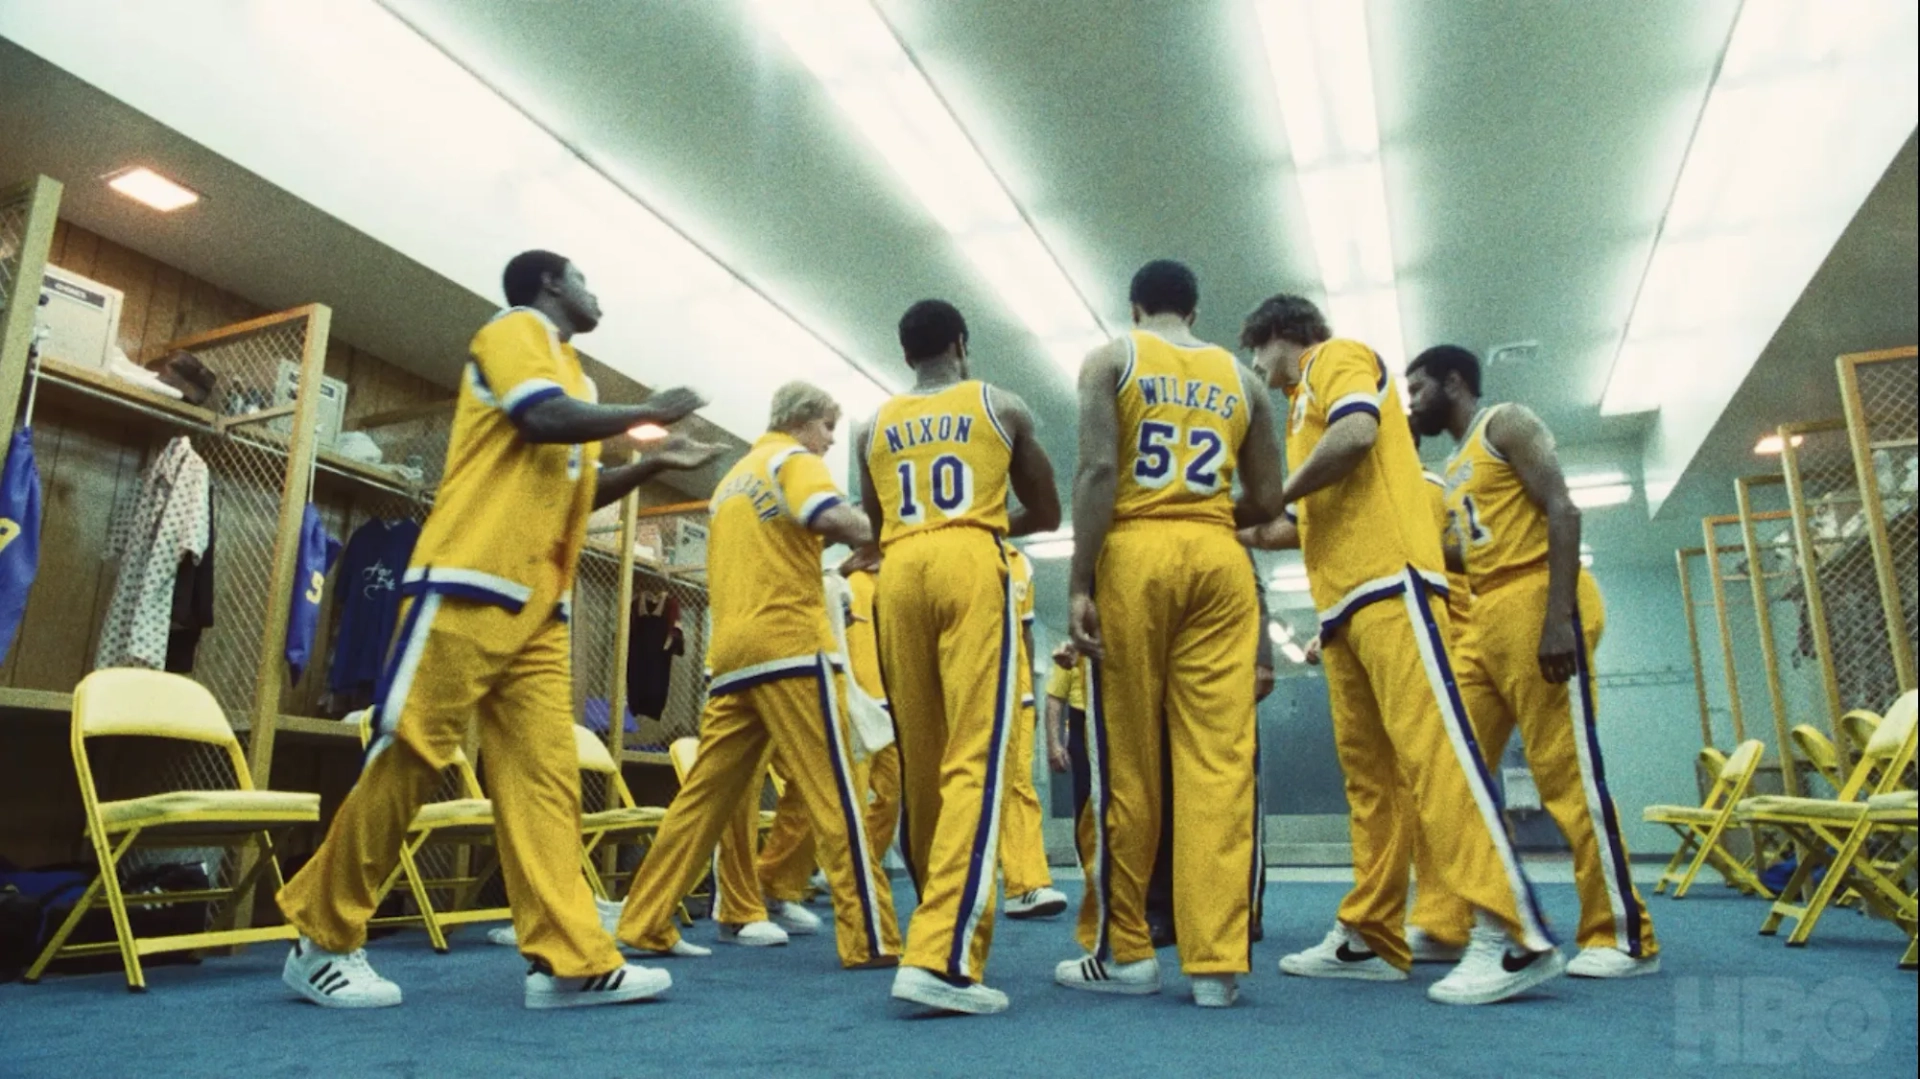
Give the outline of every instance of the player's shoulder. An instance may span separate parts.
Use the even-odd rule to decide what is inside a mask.
[[[1503,402],[1490,407],[1481,428],[1482,438],[1489,446],[1497,451],[1516,445],[1522,440],[1550,435],[1544,423],[1536,413],[1526,406],[1517,402]]]
[[[474,343],[511,338],[544,339],[550,335],[553,329],[552,323],[540,312],[530,307],[510,307],[497,312],[477,330],[474,336]]]

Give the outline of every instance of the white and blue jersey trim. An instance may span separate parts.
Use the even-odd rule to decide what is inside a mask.
[[[843,500],[837,492],[827,491],[815,494],[806,501],[797,515],[797,519],[806,527],[811,528],[818,517],[823,513],[841,504]]]
[[[1010,451],[1013,446],[1013,441],[1006,431],[993,406],[991,398],[991,388],[983,381],[980,385],[981,403],[983,412]]]
[[[403,595],[431,594],[476,600],[500,606],[515,614],[520,612],[532,595],[532,589],[506,578],[474,570],[424,566],[409,568],[403,577],[401,591]]]
[[[1445,575],[1422,571],[1404,571],[1390,576],[1370,580],[1352,589],[1331,606],[1317,613],[1323,636],[1330,637],[1357,611],[1373,603],[1398,597],[1406,591],[1409,572],[1416,572],[1428,586],[1443,597],[1449,593]]]
[[[524,380],[500,398],[500,404],[510,419],[517,420],[529,409],[542,402],[557,397],[566,395],[566,390],[553,380],[535,378]]]
[[[788,678],[817,675],[820,656],[817,652],[805,655],[773,660],[738,668],[723,674],[710,676],[709,695],[716,696],[738,692],[771,682]]]

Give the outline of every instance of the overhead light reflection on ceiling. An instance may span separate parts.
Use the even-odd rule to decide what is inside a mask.
[[[1390,223],[1385,193],[1365,5],[1351,0],[1259,0],[1255,9],[1320,270],[1331,323],[1337,334],[1366,341],[1398,372],[1405,359]]]
[[[749,7],[819,81],[849,123],[866,139],[1035,338],[1043,351],[1062,371],[1073,375],[1087,352],[1107,339],[1106,329],[889,24],[868,0],[752,0]]]

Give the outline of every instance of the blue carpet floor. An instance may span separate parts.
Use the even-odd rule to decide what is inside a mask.
[[[370,957],[407,992],[404,1007],[374,1012],[328,1012],[297,1001],[279,984],[280,947],[255,947],[247,956],[151,970],[148,994],[128,995],[118,975],[53,977],[38,986],[0,985],[0,1076],[259,1076],[263,1077],[458,1076],[1028,1076],[1040,1079],[1146,1076],[1634,1076],[1716,1074],[1915,1076],[1916,979],[1895,966],[1902,941],[1893,927],[1843,911],[1827,917],[1810,947],[1796,950],[1755,934],[1765,907],[1709,885],[1685,901],[1651,900],[1666,954],[1666,973],[1627,983],[1556,981],[1531,998],[1476,1010],[1428,1003],[1422,990],[1445,969],[1418,967],[1412,984],[1316,983],[1277,974],[1279,955],[1319,940],[1343,891],[1339,884],[1270,884],[1267,941],[1258,947],[1239,1007],[1219,1013],[1193,1009],[1177,976],[1159,998],[1097,998],[1053,987],[1052,964],[1075,953],[1065,922],[1000,924],[989,980],[1011,993],[1013,1010],[1000,1017],[903,1020],[887,998],[890,972],[842,973],[824,936],[773,951],[720,950],[713,959],[672,961],[676,984],[665,1000],[622,1008],[536,1013],[520,1007],[522,962],[471,927],[456,934],[452,953],[436,957],[417,932],[376,941]],[[1571,928],[1578,907],[1571,887],[1547,885],[1541,897],[1558,927]],[[702,922],[689,936],[711,944],[712,924]]]

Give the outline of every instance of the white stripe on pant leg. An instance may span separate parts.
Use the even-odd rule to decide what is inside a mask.
[[[990,738],[988,766],[983,776],[983,806],[987,811],[987,838],[984,850],[980,852],[980,876],[974,902],[970,910],[962,912],[965,921],[960,925],[959,954],[962,964],[970,956],[974,937],[997,887],[998,847],[1002,808],[1001,785],[1005,783],[1006,752],[1018,706],[1019,649],[1015,636],[1018,619],[1010,576],[1004,589],[1002,640],[1001,689],[996,695],[998,711],[994,721],[994,735]]]
[[[861,902],[874,957],[888,955],[880,923],[877,884],[873,874],[873,858],[864,822],[866,806],[856,796],[852,788],[853,766],[841,720],[832,672],[822,657],[818,677],[827,704],[828,750],[833,756],[835,787],[849,829],[848,846],[855,863],[856,872],[865,880],[864,891],[856,888],[856,896]]]
[[[1528,886],[1510,842],[1492,792],[1486,785],[1476,752],[1466,736],[1468,718],[1456,706],[1447,684],[1440,654],[1427,626],[1430,612],[1421,610],[1423,591],[1409,573],[1408,587],[1403,597],[1426,674],[1451,744],[1495,850],[1502,863],[1524,936],[1523,944],[1531,951],[1544,951],[1554,946],[1538,920]]]
[[[1588,740],[1592,727],[1585,694],[1591,684],[1583,648],[1576,649],[1574,681],[1568,687],[1571,719],[1582,788],[1607,891],[1607,897],[1615,928],[1615,946],[1624,953],[1635,954],[1628,928],[1627,904],[1632,901],[1625,893],[1614,863],[1617,837],[1611,834],[1608,817],[1595,777],[1594,763]]]
[[[406,641],[401,657],[375,718],[373,733],[365,759],[368,764],[397,738],[397,729],[442,597],[439,593],[421,595],[415,602],[420,604],[419,618],[414,622],[413,631]]]
[[[1082,864],[1084,883],[1096,902],[1096,937],[1092,954],[1104,960],[1109,954],[1109,934],[1110,896],[1106,872],[1110,859],[1107,843],[1107,789],[1103,748],[1106,724],[1099,663],[1088,659],[1088,672],[1084,689],[1087,708],[1083,717],[1083,743],[1088,762],[1088,798],[1082,811],[1089,814],[1092,826],[1091,864]]]

